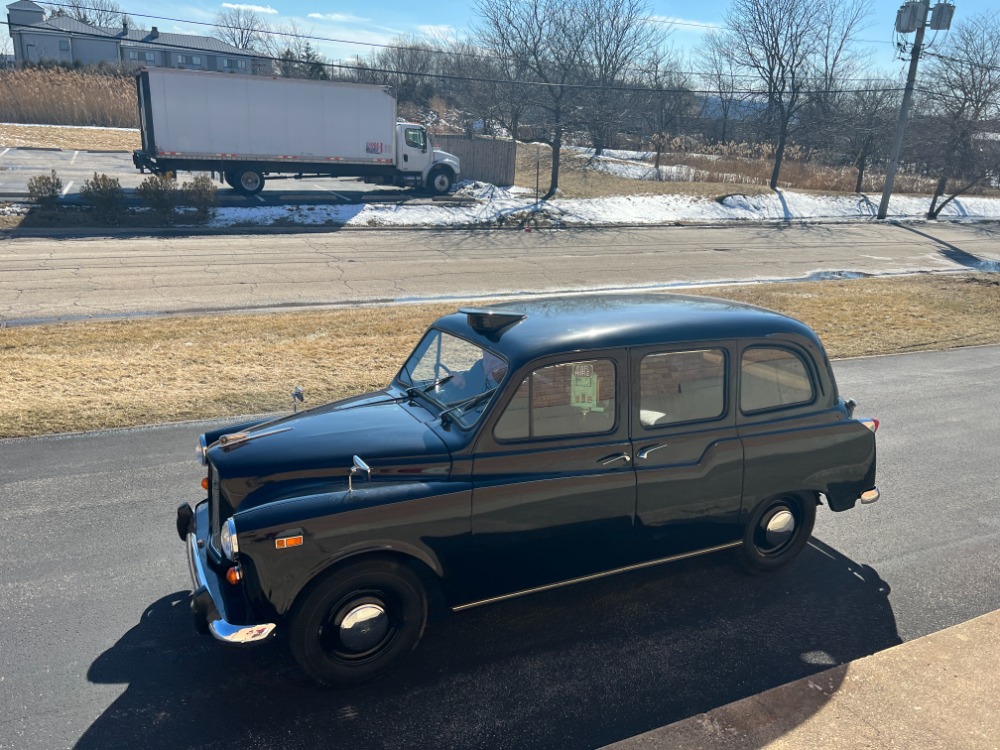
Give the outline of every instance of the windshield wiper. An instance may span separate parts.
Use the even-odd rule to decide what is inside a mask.
[[[411,385],[406,390],[406,394],[411,397],[418,394],[425,395],[430,391],[449,381],[453,378],[453,374],[449,374],[436,379],[430,383],[420,387]]]
[[[499,385],[494,387],[463,401],[449,407],[440,412],[439,416],[442,420],[442,422],[446,421],[446,417],[451,412],[470,408],[486,400],[499,389]]]

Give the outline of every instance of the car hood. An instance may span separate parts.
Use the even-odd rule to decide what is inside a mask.
[[[239,431],[249,439],[237,438],[225,446],[225,438],[214,443],[208,451],[208,458],[218,475],[223,496],[233,512],[276,500],[343,489],[356,454],[371,467],[371,477],[361,473],[355,475],[354,482],[384,482],[447,477],[451,466],[450,454],[444,442],[421,418],[427,415],[420,407],[381,392],[334,403],[278,420],[262,423]]]

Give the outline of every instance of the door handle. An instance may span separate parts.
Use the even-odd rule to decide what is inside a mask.
[[[631,461],[631,457],[626,453],[622,453],[620,454],[614,455],[601,460],[600,462],[602,466],[608,465],[620,460],[624,460],[626,464]]]
[[[648,458],[650,454],[662,449],[668,447],[669,444],[659,444],[657,445],[649,446],[641,450],[637,455],[638,458],[644,460]]]

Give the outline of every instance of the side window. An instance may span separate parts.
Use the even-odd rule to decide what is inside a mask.
[[[406,145],[414,148],[423,149],[425,145],[424,133],[421,129],[406,129],[404,137]]]
[[[740,403],[742,412],[749,412],[808,403],[814,399],[813,386],[805,364],[799,356],[785,349],[754,347],[743,352],[741,367],[741,392]]]
[[[599,359],[554,365],[536,370],[523,380],[494,429],[494,436],[500,440],[508,440],[603,433],[612,430],[615,422],[616,386],[616,370],[612,360]]]
[[[640,363],[640,392],[639,397],[640,421],[644,428],[718,418],[725,412],[725,351],[720,349],[699,350],[646,355]]]

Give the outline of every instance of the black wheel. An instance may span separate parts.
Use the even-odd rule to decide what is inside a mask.
[[[427,187],[433,192],[440,195],[448,194],[453,184],[453,175],[450,170],[443,168],[434,168],[428,176]]]
[[[265,180],[263,175],[259,170],[250,168],[242,168],[231,175],[234,189],[245,195],[257,195],[263,188]]]
[[[294,609],[288,633],[291,651],[303,670],[317,683],[327,686],[345,686],[375,680],[393,669],[418,643],[426,623],[428,606],[426,593],[418,575],[405,565],[390,560],[369,560],[349,564],[333,572],[314,586]]]
[[[746,569],[753,573],[765,573],[779,569],[790,562],[801,553],[808,541],[814,526],[816,510],[816,502],[812,496],[789,495],[772,498],[759,504],[748,522],[739,551],[740,560]]]

